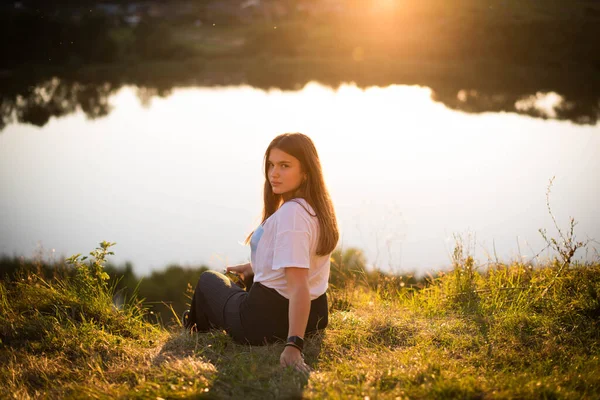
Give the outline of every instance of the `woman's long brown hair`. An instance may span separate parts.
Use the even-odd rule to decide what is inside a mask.
[[[266,150],[264,158],[264,171],[265,175],[264,192],[264,202],[262,223],[280,208],[283,203],[282,195],[273,193],[268,176],[268,161],[271,149],[276,148],[298,159],[300,163],[302,171],[306,174],[306,178],[289,201],[293,201],[296,198],[304,198],[315,212],[319,222],[320,229],[317,250],[317,254],[321,256],[329,254],[335,249],[339,238],[338,226],[332,202],[324,181],[320,160],[313,142],[308,136],[300,133],[285,133],[274,138]],[[249,242],[252,232],[245,241]]]

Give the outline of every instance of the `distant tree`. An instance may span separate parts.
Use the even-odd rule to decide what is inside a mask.
[[[354,280],[360,277],[365,277],[367,273],[366,268],[366,258],[363,251],[357,248],[351,247],[344,250],[340,248],[336,249],[331,256],[331,264],[330,283],[336,286],[341,286],[350,280]]]
[[[176,265],[172,265],[161,271],[155,271],[148,277],[142,279],[139,288],[139,297],[144,299],[144,305],[147,306],[159,322],[167,325],[174,319],[173,310],[179,317],[185,309],[189,308],[191,293],[188,292],[188,288],[194,288],[202,272],[207,271],[209,267],[203,266],[196,268],[186,268]]]

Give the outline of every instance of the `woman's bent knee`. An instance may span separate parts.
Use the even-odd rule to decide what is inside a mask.
[[[200,289],[202,292],[202,288],[205,288],[213,286],[216,282],[221,281],[220,275],[218,272],[211,270],[207,270],[202,273],[199,278],[196,288],[196,290]]]

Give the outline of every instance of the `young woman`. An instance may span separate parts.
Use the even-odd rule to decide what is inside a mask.
[[[197,331],[206,331],[212,327],[223,328],[238,342],[258,345],[281,340],[287,341],[279,360],[282,366],[292,366],[301,371],[309,371],[302,355],[304,336],[327,327],[328,320],[327,288],[330,270],[330,256],[339,238],[337,223],[332,203],[323,178],[321,166],[315,146],[308,136],[298,133],[288,133],[277,136],[266,149],[264,160],[265,179],[262,223],[246,238],[251,248],[251,263],[226,267],[226,272],[237,274],[250,290],[244,290],[222,274],[214,271],[204,272],[198,281],[189,313],[184,319],[185,327]]]

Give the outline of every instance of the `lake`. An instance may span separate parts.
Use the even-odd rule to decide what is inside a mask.
[[[597,210],[600,191],[600,127],[552,119],[559,96],[551,92],[519,102],[517,108],[535,107],[549,118],[545,119],[510,113],[463,113],[433,101],[430,88],[398,85],[360,88],[350,82],[333,88],[312,82],[295,91],[265,90],[248,86],[176,88],[167,96],[140,99],[138,87],[124,86],[107,99],[112,110],[106,117],[89,120],[82,111],[51,120],[41,128],[26,124],[9,124],[0,134],[0,254],[31,256],[38,251],[49,258],[89,252],[103,240],[116,242],[112,263],[132,262],[137,274],[145,274],[173,263],[192,266],[203,264],[216,268],[249,260],[249,248],[241,242],[260,221],[263,183],[262,166],[264,151],[272,138],[282,132],[302,132],[310,136],[316,144],[338,216],[342,248],[357,247],[365,251],[369,264],[387,270],[423,273],[449,267],[456,234],[460,235],[482,265],[495,256],[504,261],[550,256],[538,229],[547,228],[550,236],[557,236],[545,202],[550,178],[554,177],[549,203],[559,225],[567,231],[570,215],[580,222],[575,229],[578,239],[600,239],[600,217]],[[598,243],[590,243],[587,252],[578,253],[580,260],[598,258]]]

